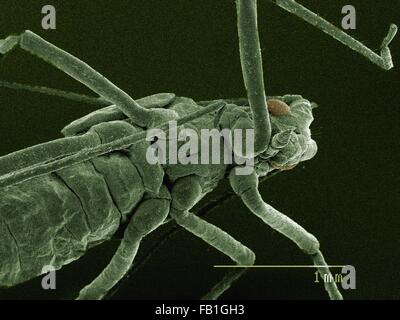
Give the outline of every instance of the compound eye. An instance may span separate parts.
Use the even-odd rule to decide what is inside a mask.
[[[269,99],[268,101],[267,99],[267,104],[268,110],[271,115],[271,116],[278,117],[290,114],[290,107],[284,102],[280,100],[276,99]]]

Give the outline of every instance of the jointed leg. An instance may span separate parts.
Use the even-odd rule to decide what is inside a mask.
[[[102,299],[112,287],[120,281],[130,268],[135,257],[141,241],[144,237],[162,224],[168,214],[170,205],[169,194],[166,189],[162,189],[158,197],[145,200],[139,206],[128,225],[121,243],[111,261],[98,277],[80,291],[78,299],[88,299],[93,300],[98,299]]]
[[[87,64],[70,54],[48,42],[32,32],[28,30],[17,36],[10,36],[4,40],[0,40],[0,54],[5,54],[18,45],[23,49],[51,64],[85,85],[103,98],[119,107],[123,113],[134,120],[136,124],[147,127],[154,126],[163,122],[176,118],[176,115],[170,111],[164,110],[147,110],[141,106],[126,93],[115,85],[110,81],[92,68]]]
[[[258,191],[258,179],[255,173],[248,176],[236,176],[234,168],[230,175],[230,182],[233,189],[241,198],[247,207],[258,217],[275,230],[281,233],[290,239],[299,246],[299,248],[309,255],[310,255],[315,265],[318,266],[318,271],[322,277],[326,274],[330,274],[329,269],[319,249],[319,242],[315,237],[291,219],[263,201],[261,196]],[[334,281],[325,283],[325,287],[331,299],[343,299]]]
[[[344,32],[321,17],[300,4],[293,0],[270,0],[285,10],[297,16],[308,23],[319,29],[353,50],[364,56],[372,62],[385,70],[389,70],[393,67],[393,63],[390,51],[388,46],[396,35],[398,29],[395,24],[391,24],[387,35],[382,42],[380,55],[377,54],[363,44]]]
[[[215,300],[219,298],[222,294],[230,288],[235,281],[236,281],[248,271],[248,268],[237,268],[236,270],[232,270],[225,274],[222,280],[221,280],[215,285],[213,287],[208,293],[201,298],[203,300]]]
[[[111,105],[104,108],[99,109],[85,116],[74,121],[62,129],[62,133],[66,136],[70,136],[87,131],[88,129],[97,124],[104,122],[126,119],[126,115],[115,105]],[[175,99],[175,95],[171,93],[159,93],[136,100],[142,107],[147,109],[160,108],[166,107],[167,105]]]
[[[240,265],[253,265],[255,260],[255,255],[252,250],[248,248],[221,229],[196,216],[190,212],[177,211],[171,210],[171,215],[176,222],[187,230],[232,259],[235,262]],[[225,275],[223,279],[216,285],[202,298],[206,300],[215,300],[227,290],[247,269],[242,269],[240,270],[234,270]]]
[[[97,146],[101,143],[97,134],[91,132],[84,135],[63,138],[40,144],[18,151],[0,157],[0,176],[9,175],[9,176],[18,171],[25,168],[53,160],[60,159],[61,157],[70,155],[83,149]]]
[[[66,155],[59,159],[49,159],[49,161],[41,162],[22,168],[11,174],[0,175],[0,188],[19,183],[26,180],[62,169],[77,163],[80,163],[99,156],[116,150],[120,150],[132,147],[134,145],[143,142],[146,138],[146,131],[145,131],[134,134],[92,147],[85,147],[80,151],[70,155]],[[212,104],[177,120],[177,127],[198,118],[204,115],[217,110],[223,107],[226,103],[219,101],[217,101]],[[170,129],[168,124],[164,124],[159,128],[167,133]],[[155,110],[166,110],[164,109],[152,109]]]
[[[175,221],[187,230],[200,238],[221,252],[228,256],[237,263],[243,265],[253,265],[255,258],[255,254],[248,248],[235,239],[227,233],[219,228],[209,223],[188,211],[198,200],[202,192],[198,177],[194,176],[190,176],[178,180],[173,187],[171,194],[172,198],[170,214]],[[222,280],[206,297],[208,299],[217,299],[242,273],[235,276],[230,275]]]

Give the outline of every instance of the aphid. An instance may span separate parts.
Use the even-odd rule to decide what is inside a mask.
[[[275,169],[288,170],[313,157],[318,149],[309,128],[313,120],[311,102],[297,95],[267,98],[265,94],[256,16],[256,0],[237,0],[239,42],[244,81],[249,99],[199,102],[169,93],[158,94],[135,101],[130,96],[83,62],[49,43],[30,31],[0,41],[0,53],[5,54],[18,46],[53,65],[96,92],[101,97],[96,99],[45,89],[30,89],[104,106],[109,105],[73,122],[62,130],[64,138],[28,148],[0,158],[0,286],[12,286],[40,275],[43,265],[52,265],[56,270],[79,258],[90,248],[109,239],[123,222],[127,223],[122,241],[111,261],[98,277],[80,291],[78,299],[102,299],[129,270],[144,237],[170,219],[223,253],[240,265],[247,266],[254,264],[255,253],[222,230],[190,212],[193,206],[206,194],[214,189],[219,181],[227,176],[235,193],[240,197],[250,211],[271,227],[290,239],[312,259],[322,277],[330,273],[315,237],[291,219],[264,202],[258,190],[258,178],[266,175]],[[248,175],[237,175],[238,164],[184,165],[180,164],[152,165],[147,162],[145,154],[151,142],[146,140],[146,130],[153,128],[167,129],[169,120],[177,120],[177,127],[186,124],[197,130],[206,128],[255,129],[254,149],[255,171]],[[386,70],[393,67],[388,46],[397,30],[393,24],[383,43],[380,57],[292,0],[274,0],[276,4],[298,15],[367,57]],[[239,275],[233,274],[222,280],[222,285],[216,285],[206,297],[212,299],[218,298]],[[335,282],[326,282],[325,287],[331,299],[342,299]]]

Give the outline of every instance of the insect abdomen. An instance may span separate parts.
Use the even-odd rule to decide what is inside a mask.
[[[139,173],[126,154],[121,152],[116,152],[67,168],[51,174],[35,178],[0,190],[0,286],[12,286],[33,278],[41,274],[43,266],[49,266],[58,269],[83,255],[87,249],[110,238],[116,231],[121,221],[140,201],[144,193],[144,187]]]

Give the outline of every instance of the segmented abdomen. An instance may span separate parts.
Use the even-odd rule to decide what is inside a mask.
[[[87,249],[110,238],[117,229],[123,217],[127,215],[137,204],[141,199],[144,193],[144,187],[139,173],[135,166],[130,160],[127,154],[120,152],[116,152],[67,168],[51,174],[35,178],[0,190],[0,286],[11,286],[28,280],[41,274],[43,266],[51,266],[56,269],[82,256]]]

